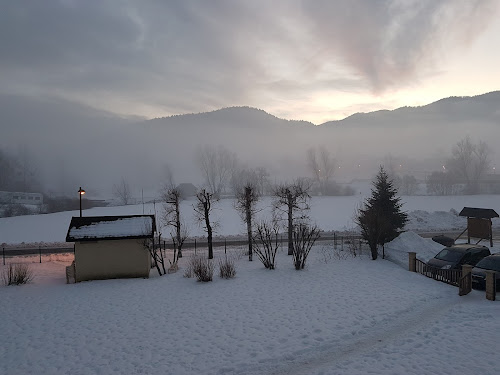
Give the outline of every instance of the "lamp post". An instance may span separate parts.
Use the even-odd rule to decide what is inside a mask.
[[[80,187],[78,191],[80,199],[79,198],[80,217],[82,217],[82,195],[85,194],[85,190],[84,190]]]

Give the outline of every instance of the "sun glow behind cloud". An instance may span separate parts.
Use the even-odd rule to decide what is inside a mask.
[[[3,4],[0,14],[0,41],[4,52],[0,70],[2,79],[0,92],[30,95],[49,95],[62,97],[123,115],[137,115],[150,118],[177,114],[208,111],[230,106],[246,105],[263,109],[282,118],[307,120],[316,124],[346,117],[354,113],[421,105],[452,95],[473,95],[500,89],[500,51],[500,20],[497,1],[493,0],[350,1],[344,0],[307,2],[279,0],[271,4],[261,1],[155,3],[123,3],[119,9],[114,2],[68,2],[63,5],[56,1],[39,4],[12,2]]]

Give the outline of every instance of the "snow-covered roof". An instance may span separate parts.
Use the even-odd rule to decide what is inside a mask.
[[[87,217],[73,217],[70,224],[66,238],[67,242],[83,241],[120,239],[143,238],[152,237],[155,230],[155,220],[153,215],[131,215],[127,216],[109,216]]]

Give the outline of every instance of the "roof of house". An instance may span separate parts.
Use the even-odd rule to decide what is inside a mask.
[[[485,218],[490,219],[495,217],[499,217],[498,213],[497,213],[492,209],[480,208],[464,207],[460,213],[459,212],[459,216],[471,217],[476,218]]]
[[[66,238],[66,242],[105,240],[128,239],[136,239],[152,237],[156,229],[154,215],[128,215],[124,216],[107,216],[85,217],[72,217]]]

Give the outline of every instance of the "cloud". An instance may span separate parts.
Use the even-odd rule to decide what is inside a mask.
[[[453,45],[465,45],[472,42],[484,30],[495,13],[494,0],[388,0],[374,1],[370,0],[264,1],[193,0],[179,1],[127,1],[95,0],[83,1],[5,1],[0,7],[1,91],[23,94],[43,94],[61,96],[117,112],[156,115],[203,111],[233,105],[264,106],[273,98],[307,98],[325,90],[356,91],[369,89],[378,92],[412,83],[439,66],[439,51]]]
[[[431,70],[438,69],[439,57],[443,50],[452,50],[472,41],[487,28],[497,11],[496,1],[490,0],[383,0],[379,1],[361,0],[340,0],[333,2],[326,0],[320,0],[313,2],[304,1],[303,8],[308,18],[313,24],[312,28],[317,39],[321,40],[323,61],[334,58],[339,58],[358,75],[369,83],[373,91],[380,92],[392,87],[403,86],[417,79]]]

